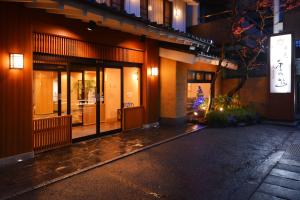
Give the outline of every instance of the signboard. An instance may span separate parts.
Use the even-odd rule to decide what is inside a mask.
[[[292,58],[292,35],[290,34],[284,34],[286,35],[281,35],[271,36],[270,41],[270,92],[273,93],[291,93],[292,75],[291,76]]]

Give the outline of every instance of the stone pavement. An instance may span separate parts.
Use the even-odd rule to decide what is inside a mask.
[[[260,185],[250,200],[280,200],[284,199],[293,200],[300,200],[300,134],[299,132],[296,134],[294,134],[291,144],[289,145],[281,158]]]
[[[197,132],[146,150],[85,172],[18,196],[12,199],[21,200],[47,200],[51,199],[68,200],[103,200],[126,200],[141,199],[190,200],[248,200],[281,157],[286,149],[290,145],[294,135],[300,131],[296,128],[261,124],[251,126],[214,129],[208,128]],[[251,185],[246,192],[242,186],[247,183]]]
[[[70,146],[38,154],[34,159],[27,161],[21,162],[15,165],[3,168],[0,168],[0,178],[1,182],[0,187],[0,199],[5,199],[39,188],[43,186],[88,170],[102,165],[139,151],[145,148],[170,140],[174,139],[183,135],[191,133],[204,128],[202,125],[188,125],[177,127],[164,127],[148,129],[142,129],[125,132],[110,136],[91,140],[74,144]]]

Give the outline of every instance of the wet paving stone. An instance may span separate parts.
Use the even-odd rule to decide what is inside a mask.
[[[299,190],[300,192],[300,181],[289,179],[281,177],[271,175],[267,177],[264,182],[270,184],[284,187],[295,190]]]
[[[285,200],[283,199],[278,197],[272,196],[272,195],[259,192],[257,192],[257,194],[256,192],[250,200]]]
[[[134,151],[169,138],[193,131],[197,131],[205,127],[198,125],[188,124],[184,126],[165,127],[149,129],[141,129],[119,133],[114,135],[82,142],[73,144],[73,145],[42,153],[36,155],[34,159],[15,164],[15,165],[3,168],[0,168],[0,178],[1,182],[0,187],[0,199],[4,198],[26,189],[31,188],[57,178],[64,176],[105,161],[110,160],[120,155]]]
[[[294,190],[287,188],[275,185],[267,184],[268,183],[263,183],[258,190],[258,192],[266,193],[272,196],[279,197],[284,199],[295,200],[299,200],[300,198],[300,191]]]
[[[295,166],[296,166],[300,167],[300,162],[298,161],[287,159],[281,159],[279,162],[279,163],[284,164]]]
[[[270,175],[277,176],[290,179],[296,180],[300,181],[300,174],[298,173],[293,172],[285,170],[274,168],[270,173]]]
[[[300,173],[300,167],[291,165],[284,164],[278,163],[280,164],[277,164],[276,168],[285,170],[293,172]]]

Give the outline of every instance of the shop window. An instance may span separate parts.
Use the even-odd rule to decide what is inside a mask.
[[[140,106],[140,68],[134,67],[125,67],[123,68],[124,78],[124,107],[135,107]]]

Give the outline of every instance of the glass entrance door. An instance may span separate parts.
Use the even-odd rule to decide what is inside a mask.
[[[70,101],[71,105],[72,123],[73,124],[72,137],[73,139],[87,136],[96,134],[96,71],[83,71],[79,72],[70,72],[70,95],[71,99]]]
[[[105,68],[100,71],[100,95],[101,93],[100,102],[100,133],[116,130],[121,129],[122,112],[121,105],[121,82],[122,84],[121,77],[121,68]]]

